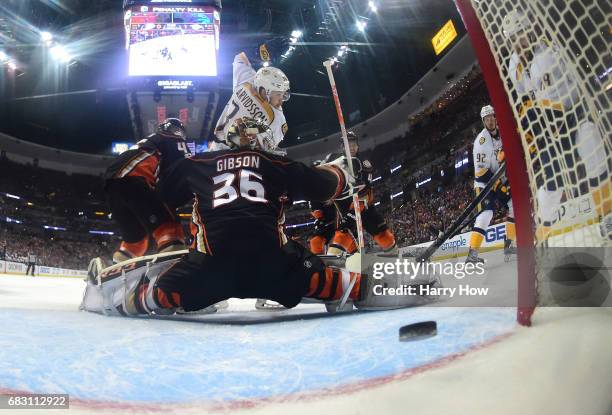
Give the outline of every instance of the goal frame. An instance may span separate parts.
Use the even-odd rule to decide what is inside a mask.
[[[498,124],[500,130],[507,168],[506,174],[510,183],[512,200],[515,214],[517,253],[517,269],[518,273],[517,288],[517,320],[520,325],[531,326],[531,319],[536,303],[536,285],[535,234],[533,220],[533,207],[530,191],[530,184],[524,152],[516,121],[493,55],[483,29],[469,0],[454,0],[474,49],[483,74],[484,80],[495,111]]]

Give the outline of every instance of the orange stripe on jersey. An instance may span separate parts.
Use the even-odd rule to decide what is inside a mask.
[[[344,189],[345,183],[344,176],[341,172],[339,168],[334,166],[318,166],[317,169],[325,170],[331,172],[337,177],[338,181],[336,189],[333,195],[328,199],[330,200],[335,199],[341,194]]]
[[[200,215],[199,210],[199,199],[197,195],[195,196],[192,214],[192,223],[196,226],[197,230],[196,234],[194,236],[195,248],[199,251],[206,254],[213,255],[209,245],[206,234],[205,227]]]
[[[143,155],[135,158],[125,166],[117,177],[143,177],[148,184],[152,186],[156,183],[159,164],[159,158],[155,154],[144,153]]]

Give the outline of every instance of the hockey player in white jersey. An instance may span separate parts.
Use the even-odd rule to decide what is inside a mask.
[[[602,238],[612,239],[612,186],[608,172],[608,164],[610,145],[601,137],[607,137],[610,131],[603,131],[597,114],[589,110],[579,84],[580,79],[575,65],[567,62],[556,46],[538,32],[525,13],[513,10],[503,20],[503,31],[513,50],[509,63],[508,72],[514,88],[521,122],[529,147],[536,181],[539,223],[536,235],[539,240],[547,239],[551,226],[559,217],[558,209],[563,195],[569,199],[579,196],[580,186],[587,184],[595,206],[596,215],[600,218]],[[578,163],[583,163],[586,174],[585,178],[579,177]]]
[[[288,129],[282,107],[283,103],[290,99],[290,83],[287,77],[280,69],[270,66],[265,66],[256,71],[252,66],[250,61],[245,52],[241,52],[235,56],[233,63],[233,92],[220,117],[215,128],[214,140],[209,149],[213,151],[228,149],[224,141],[228,129],[237,118],[247,118],[260,119],[270,127],[276,147],[282,140]],[[267,43],[259,47],[262,62],[268,62],[270,58]]]
[[[488,104],[481,109],[480,115],[484,125],[483,129],[477,136],[474,143],[473,150],[475,176],[474,185],[477,196],[487,184],[491,178],[498,170],[504,158],[501,140],[493,107]],[[471,234],[468,255],[466,261],[471,263],[484,262],[478,255],[478,251],[484,241],[487,229],[494,215],[495,200],[508,207],[508,218],[506,228],[506,237],[504,247],[504,253],[507,258],[516,252],[513,242],[516,237],[513,208],[510,193],[510,187],[504,175],[494,186],[490,193],[481,204],[481,209],[475,221]]]

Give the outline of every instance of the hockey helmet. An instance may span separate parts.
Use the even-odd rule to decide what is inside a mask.
[[[179,119],[175,118],[168,118],[159,124],[156,132],[161,135],[180,139],[185,140],[187,137],[186,129],[183,123]]]
[[[272,92],[279,92],[283,94],[283,101],[288,101],[290,97],[290,84],[289,80],[282,70],[274,67],[264,67],[258,70],[253,81],[253,85],[259,93],[260,88],[264,89],[268,98],[270,97]]]
[[[346,134],[347,136],[348,143],[353,142],[357,144],[358,144],[358,138],[357,134],[353,131],[349,130],[347,130]],[[342,136],[341,134],[339,140],[341,145],[343,145],[344,141]]]
[[[482,120],[483,119],[487,116],[491,115],[495,115],[495,113],[494,108],[490,105],[487,105],[483,106],[480,112],[480,116]]]
[[[269,152],[273,152],[277,149],[277,144],[274,139],[272,131],[269,126],[259,119],[244,117],[235,119],[227,131],[225,140],[227,145],[231,148],[243,148],[258,149]]]
[[[502,28],[503,34],[507,39],[510,39],[521,32],[525,31],[529,27],[530,23],[525,14],[519,11],[512,11],[504,17],[502,24]]]

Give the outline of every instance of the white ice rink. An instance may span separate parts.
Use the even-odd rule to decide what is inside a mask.
[[[72,409],[55,413],[130,413],[357,414],[586,414],[612,415],[612,309],[543,309],[536,313],[533,328],[518,327],[513,307],[481,308],[431,307],[329,316],[321,305],[302,305],[291,311],[255,311],[254,300],[231,300],[229,311],[202,317],[197,321],[171,321],[106,317],[77,310],[85,284],[80,279],[13,276],[1,275],[0,280],[0,323],[4,330],[0,342],[0,392],[69,393]],[[513,295],[516,262],[504,263],[499,252],[490,252],[487,256],[490,284],[507,287],[507,295]],[[409,344],[398,341],[398,327],[421,320],[437,320],[438,336]]]

